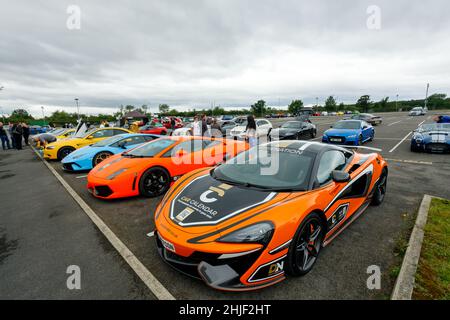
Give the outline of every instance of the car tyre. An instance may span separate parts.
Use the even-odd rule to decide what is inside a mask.
[[[297,230],[290,245],[287,257],[286,272],[292,276],[302,276],[308,273],[313,267],[317,259],[321,249],[325,235],[325,230],[323,220],[317,212],[313,212],[304,219]]]
[[[60,162],[63,159],[68,155],[74,151],[75,151],[75,148],[71,147],[64,147],[60,149],[57,154],[57,158]]]
[[[143,173],[140,179],[139,184],[139,192],[141,196],[148,197],[156,197],[161,195],[165,193],[169,189],[170,185],[171,178],[169,172],[165,169],[161,167],[152,167]]]
[[[376,188],[375,189],[371,203],[371,205],[377,206],[381,204],[384,200],[385,195],[387,188],[387,183],[388,173],[386,168],[384,168],[377,183],[374,188]]]
[[[357,146],[361,146],[363,143],[363,139],[361,134],[358,138],[357,145]]]
[[[105,160],[114,154],[112,153],[107,151],[103,151],[98,153],[93,157],[92,163],[92,167],[94,167],[101,163],[101,162]]]

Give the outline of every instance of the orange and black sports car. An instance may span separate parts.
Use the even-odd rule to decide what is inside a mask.
[[[164,137],[150,142],[133,149],[108,158],[91,170],[87,178],[87,188],[96,197],[108,199],[141,195],[149,197],[159,196],[167,191],[171,184],[184,174],[193,170],[215,165],[248,149],[248,143],[231,140],[200,137]]]
[[[167,193],[155,211],[156,239],[158,249],[164,261],[176,269],[188,275],[202,279],[212,288],[233,291],[258,289],[274,284],[284,279],[286,274],[299,277],[310,271],[318,258],[321,248],[330,243],[341,231],[358,217],[368,206],[381,204],[386,192],[388,168],[384,159],[377,153],[363,154],[343,147],[304,141],[279,141],[260,146],[258,150],[253,148],[214,168],[206,168],[189,173],[177,181]]]

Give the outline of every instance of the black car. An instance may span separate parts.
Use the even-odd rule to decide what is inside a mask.
[[[298,120],[296,121],[289,121],[283,124],[280,128],[272,129],[269,136],[272,141],[277,140],[294,140],[307,139],[311,139],[316,137],[317,131],[316,126],[308,120]]]
[[[376,116],[371,114],[364,113],[360,113],[352,116],[351,119],[356,120],[362,120],[367,122],[374,126],[382,123],[383,120],[382,119],[380,116]]]
[[[223,120],[218,123],[221,125],[221,129],[223,136],[226,136],[228,131],[228,134],[231,130],[232,129],[238,125],[237,123],[231,120]]]

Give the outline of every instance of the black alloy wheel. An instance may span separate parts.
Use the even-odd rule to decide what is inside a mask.
[[[63,159],[68,155],[74,151],[75,151],[75,149],[71,147],[62,147],[58,152],[58,159],[59,161]]]
[[[93,167],[94,167],[114,154],[111,153],[106,151],[102,151],[104,152],[100,152],[94,156],[93,161]]]
[[[287,272],[294,276],[302,276],[309,272],[313,267],[318,257],[320,250],[321,250],[325,232],[320,216],[316,213],[312,213],[306,218],[297,231],[292,242],[288,253],[287,262]]]
[[[377,206],[381,204],[384,200],[387,189],[387,180],[388,174],[386,169],[383,169],[383,171],[376,185],[371,204],[375,206]]]
[[[170,176],[168,172],[164,168],[158,167],[154,167],[147,170],[142,176],[139,183],[139,190],[140,194],[146,197],[155,197],[159,196],[163,194],[167,191],[170,186]]]

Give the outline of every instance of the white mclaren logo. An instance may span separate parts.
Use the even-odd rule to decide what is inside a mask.
[[[200,196],[200,200],[205,203],[211,203],[217,201],[218,199],[214,197],[207,197],[211,194],[216,193],[219,197],[223,197],[225,195],[225,191],[230,189],[232,186],[226,184],[222,184],[218,187],[210,187],[207,191],[203,192]]]

